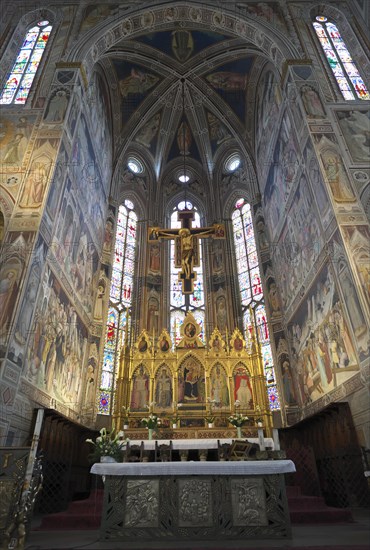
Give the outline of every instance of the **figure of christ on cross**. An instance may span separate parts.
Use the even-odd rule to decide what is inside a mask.
[[[162,238],[167,239],[175,239],[175,267],[181,267],[179,278],[182,282],[182,290],[183,294],[193,294],[193,283],[196,279],[196,274],[194,271],[194,266],[199,266],[199,238],[210,237],[221,239],[225,238],[225,229],[223,224],[215,224],[211,227],[199,228],[193,228],[191,225],[194,215],[192,211],[181,211],[178,216],[182,226],[178,229],[161,229],[157,227],[148,229],[148,240],[151,242]]]

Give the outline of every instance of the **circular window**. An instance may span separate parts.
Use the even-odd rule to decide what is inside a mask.
[[[238,153],[235,153],[230,156],[229,156],[224,165],[227,172],[233,172],[238,168],[239,168],[241,161],[240,157]]]
[[[37,23],[39,27],[43,27],[48,25],[49,23],[49,21],[45,20],[43,21],[41,21]]]
[[[326,22],[327,20],[328,19],[324,16],[316,16],[316,20],[319,22]]]
[[[175,172],[175,178],[182,183],[182,184],[187,183],[191,180],[192,176],[192,172],[188,169],[185,167],[180,168],[182,169],[177,169]]]
[[[142,173],[144,170],[144,168],[142,164],[137,158],[133,157],[129,157],[127,163],[127,165],[130,171],[136,174]]]
[[[130,200],[126,199],[124,202],[125,205],[128,209],[133,210],[134,208],[134,204]]]

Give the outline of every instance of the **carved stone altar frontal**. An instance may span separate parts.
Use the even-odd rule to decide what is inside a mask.
[[[124,527],[157,527],[159,519],[159,479],[135,479],[133,480],[128,480],[127,483],[125,502]]]
[[[231,496],[232,504],[233,524],[237,526],[256,525],[267,525],[266,503],[264,486],[262,478],[235,478],[231,480]]]
[[[179,479],[179,492],[178,490],[179,502],[178,508],[179,512],[179,527],[191,527],[200,526],[209,527],[213,525],[212,508],[212,487],[210,479],[202,480],[193,478],[191,479]]]
[[[126,476],[106,475],[105,480],[104,505],[100,533],[100,540],[141,541],[169,539],[173,542],[187,540],[242,540],[264,538],[289,538],[291,534],[290,521],[285,489],[284,474],[266,474],[264,475],[194,475]]]

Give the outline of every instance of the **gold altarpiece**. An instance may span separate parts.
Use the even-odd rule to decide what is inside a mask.
[[[162,439],[191,438],[222,438],[235,437],[236,428],[227,421],[231,414],[241,413],[249,419],[242,429],[243,437],[257,437],[258,422],[262,422],[265,436],[271,437],[272,421],[268,400],[261,353],[256,337],[252,333],[250,342],[246,343],[241,332],[237,328],[224,339],[218,329],[214,330],[207,346],[199,337],[201,329],[192,314],[188,313],[181,328],[179,341],[174,345],[167,330],[163,330],[156,339],[144,329],[133,346],[125,345],[121,351],[119,373],[116,386],[114,420],[117,427],[130,426],[125,429],[131,439],[147,439],[147,430],[141,426],[141,418],[148,416],[148,408],[162,419],[157,436]]]

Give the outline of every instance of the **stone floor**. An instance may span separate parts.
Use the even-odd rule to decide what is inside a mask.
[[[144,542],[99,542],[99,531],[32,531],[25,545],[25,550],[83,550],[166,550],[185,549],[189,550],[212,549],[242,550],[247,549],[266,550],[294,548],[304,550],[312,548],[334,550],[343,548],[345,550],[370,550],[370,510],[362,509],[353,509],[354,523],[341,524],[292,525],[292,539],[286,540],[222,541],[182,542],[166,542],[160,541]]]

